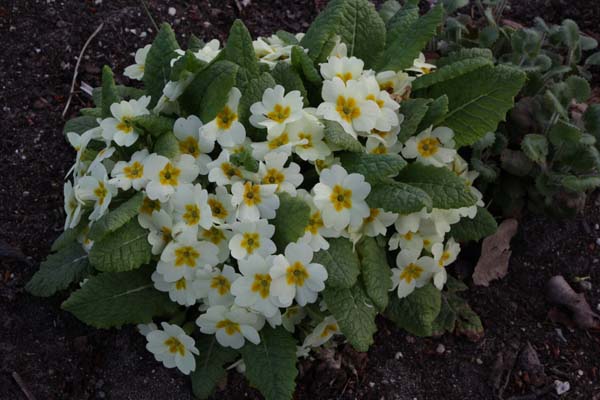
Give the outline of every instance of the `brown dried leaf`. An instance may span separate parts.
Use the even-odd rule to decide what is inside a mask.
[[[506,219],[500,225],[496,233],[484,239],[482,245],[481,255],[475,268],[473,275],[473,282],[477,285],[487,287],[492,280],[504,278],[508,271],[508,265],[512,251],[510,249],[510,242],[516,233],[518,228],[518,223],[516,219]]]
[[[593,312],[583,293],[576,293],[562,276],[558,275],[551,278],[548,283],[546,289],[546,294],[549,301],[555,304],[560,305],[568,309],[572,314],[572,319],[579,328],[588,329],[600,330],[600,315]]]

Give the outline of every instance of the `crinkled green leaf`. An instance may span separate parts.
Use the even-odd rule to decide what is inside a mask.
[[[449,101],[447,96],[444,95],[439,97],[430,103],[429,107],[425,115],[421,121],[417,130],[417,132],[421,132],[427,129],[432,126],[438,126],[440,122],[444,119],[446,115],[449,111]]]
[[[83,248],[81,244],[76,241],[73,241],[61,248],[55,253],[49,255],[45,261],[41,263],[40,268],[33,276],[26,286],[26,290],[35,296],[46,297],[50,296],[61,290],[65,289],[72,283],[80,281],[92,271],[88,259],[88,254]]]
[[[432,206],[432,200],[426,192],[420,188],[401,182],[390,181],[378,183],[373,185],[366,201],[371,208],[381,208],[387,211],[402,214],[408,214],[422,210],[424,208],[430,209]]]
[[[242,150],[230,155],[230,162],[236,166],[240,167],[250,172],[254,172],[254,173],[258,172],[259,168],[259,164],[257,160],[253,158],[251,153],[245,146]]]
[[[549,140],[551,144],[557,148],[572,146],[576,146],[580,141],[582,136],[582,132],[576,126],[564,121],[559,120],[551,129],[548,135]]]
[[[352,152],[362,152],[364,149],[360,142],[351,135],[345,131],[339,123],[334,121],[325,120],[323,121],[324,127],[324,138],[326,142],[336,150],[344,150]]]
[[[152,98],[148,108],[153,108],[156,104],[162,95],[163,88],[169,80],[171,72],[171,60],[177,55],[175,51],[179,48],[175,35],[171,27],[167,24],[163,23],[146,57],[143,80],[146,91]]]
[[[421,337],[433,335],[434,322],[440,313],[441,307],[441,292],[430,283],[420,288],[418,288],[408,296],[401,299],[396,296],[395,292],[392,292],[390,302],[385,315],[400,327],[412,334]]]
[[[125,324],[150,323],[152,318],[171,314],[177,309],[177,305],[170,300],[167,294],[156,290],[150,276],[154,268],[148,267],[134,271],[115,273],[104,273],[89,278],[81,288],[72,293],[70,297],[61,305],[63,309],[72,313],[80,320],[89,325],[100,328],[120,327]]]
[[[278,30],[276,33],[277,37],[283,41],[286,45],[297,45],[299,42],[295,35],[291,33],[284,30]]]
[[[358,351],[367,351],[369,347],[373,342],[373,336],[377,329],[375,322],[375,318],[378,312],[372,301],[367,295],[362,285],[358,284],[350,288],[342,288],[326,287],[323,293],[323,297],[329,310],[336,319],[342,333],[353,347]]]
[[[493,216],[484,208],[479,207],[476,215],[473,219],[467,218],[463,218],[457,223],[452,225],[449,237],[452,237],[459,242],[478,241],[493,234],[497,229],[497,224]]]
[[[438,5],[430,10],[427,14],[417,19],[414,18],[415,11],[408,11],[408,15],[404,18],[397,21],[393,18],[388,25],[388,30],[386,46],[381,59],[377,66],[377,71],[391,70],[395,71],[404,69],[412,66],[414,61],[427,44],[434,36],[443,18],[443,8]]]
[[[432,207],[442,209],[453,209],[472,206],[476,203],[476,198],[470,191],[464,181],[446,168],[440,168],[415,162],[410,164],[401,171],[396,179],[407,184],[419,188],[427,193],[432,200]]]
[[[175,120],[172,118],[160,115],[150,114],[134,117],[133,122],[134,126],[156,138],[168,132],[171,132],[173,128]]]
[[[148,232],[138,224],[137,218],[129,221],[129,222],[110,234],[105,236],[94,244],[89,254],[90,263],[98,270],[108,272],[120,272],[136,269],[151,261],[151,247],[147,240]]]
[[[108,212],[92,225],[88,234],[89,238],[94,241],[98,241],[108,234],[115,231],[124,225],[137,215],[140,207],[143,201],[144,195],[142,192],[138,192],[118,207],[115,209]]]
[[[596,52],[588,57],[585,62],[585,65],[596,66],[600,65],[600,52]]]
[[[492,51],[487,48],[460,48],[462,49],[452,52],[448,55],[439,59],[436,64],[437,64],[438,68],[441,68],[448,65],[468,59],[475,58],[484,58],[493,61],[494,57]]]
[[[241,20],[237,20],[232,24],[226,44],[214,61],[225,60],[237,64],[240,68],[238,72],[238,87],[243,88],[251,80],[259,77],[260,73],[258,60],[255,54],[251,36],[247,29]]]
[[[539,164],[545,163],[549,151],[547,138],[545,136],[538,134],[527,134],[523,139],[521,143],[521,148],[527,157],[533,161]]]
[[[371,183],[380,182],[387,179],[392,178],[398,174],[400,170],[407,165],[406,161],[398,155],[394,154],[376,154],[362,153],[344,152],[339,154],[342,165],[349,173],[358,173],[364,176],[367,181]]]
[[[371,67],[384,49],[385,37],[385,25],[372,4],[366,0],[334,0],[329,2],[325,10],[318,15],[300,42],[301,46],[308,49],[310,57],[314,60],[318,60],[323,57],[324,50],[333,36],[338,35],[348,48],[348,56],[354,56],[363,60],[367,68]]]
[[[412,86],[413,91],[417,91],[445,81],[453,79],[485,66],[490,66],[494,63],[489,59],[481,57],[476,58],[472,58],[466,59],[447,65],[435,70],[428,74],[425,74],[413,81]]]
[[[280,205],[276,213],[276,217],[271,222],[275,227],[275,232],[272,238],[280,252],[282,253],[287,245],[296,241],[305,234],[305,229],[308,224],[310,216],[310,208],[307,203],[298,197],[293,197],[286,192],[277,194],[279,195]]]
[[[305,106],[308,106],[307,92],[301,77],[297,71],[288,63],[279,62],[271,72],[271,74],[277,83],[285,88],[285,92],[288,93],[295,90],[299,91],[303,99]]]
[[[404,115],[404,120],[402,123],[400,132],[398,136],[398,141],[403,142],[407,140],[410,137],[418,133],[418,128],[428,112],[429,104],[433,101],[429,99],[418,98],[416,99],[412,99],[406,100],[401,103],[400,113]]]
[[[224,364],[232,362],[237,358],[238,352],[230,348],[219,345],[214,336],[200,335],[196,341],[196,344],[200,354],[196,356],[196,369],[191,373],[192,390],[195,396],[201,399],[206,399],[213,393],[216,386],[226,375]]]
[[[451,333],[455,330],[457,316],[455,311],[449,304],[447,299],[443,293],[441,300],[441,306],[440,311],[437,317],[432,324],[432,336],[440,336],[447,332]]]
[[[379,10],[379,14],[382,20],[387,24],[392,18],[402,7],[400,3],[396,0],[387,0],[381,7]]]
[[[311,59],[301,46],[293,46],[291,54],[291,63],[294,68],[304,76],[307,81],[314,85],[319,85],[323,82],[320,74],[318,70],[316,69],[312,59]]]
[[[102,116],[105,118],[112,117],[110,106],[114,103],[118,103],[121,99],[116,87],[114,79],[113,73],[110,67],[105,65],[102,70]]]
[[[138,88],[121,85],[117,85],[115,86],[118,96],[124,100],[134,99],[138,99],[146,94],[144,90]],[[101,109],[103,105],[102,100],[102,87],[97,87],[92,90],[92,98],[94,103],[96,107]]]
[[[154,144],[153,151],[158,154],[166,157],[172,159],[176,157],[180,154],[179,143],[172,131],[167,131],[159,136]]]
[[[472,341],[477,341],[483,337],[484,333],[484,329],[481,321],[479,317],[464,299],[454,293],[449,293],[447,296],[448,303],[456,315],[455,333],[466,337]]]
[[[170,81],[178,81],[185,78],[189,74],[193,74],[201,70],[206,66],[206,62],[203,61],[197,58],[192,51],[188,49],[183,56],[178,59],[173,65],[171,70]]]
[[[387,253],[385,247],[379,246],[374,238],[369,237],[365,237],[356,246],[360,258],[361,266],[361,277],[366,293],[381,312],[387,307],[389,299],[389,291],[392,285],[391,274],[391,270],[387,260]]]
[[[188,50],[192,50],[190,51],[196,52],[201,49],[205,46],[205,42],[194,34],[191,34],[188,41],[187,46]]]
[[[428,97],[438,97],[447,94],[449,101],[449,112],[439,124],[451,128],[455,133],[455,139],[458,147],[474,143],[488,132],[494,132],[501,121],[505,120],[506,112],[513,107],[514,99],[524,84],[525,80],[525,73],[515,68],[502,65],[495,67],[487,67],[479,68],[469,73],[450,80],[439,83],[430,87],[426,91]]]
[[[250,80],[242,93],[238,109],[240,121],[245,127],[248,136],[255,142],[265,140],[266,136],[265,130],[260,130],[252,126],[249,121],[249,117],[251,116],[250,107],[256,102],[262,101],[263,94],[266,89],[274,87],[276,83],[272,76],[268,72],[263,73],[257,78]]]
[[[352,243],[347,238],[332,238],[328,239],[329,245],[329,249],[320,251],[314,254],[313,262],[321,264],[325,267],[328,273],[328,278],[326,282],[327,287],[349,288],[356,284],[357,278],[360,273],[360,261],[356,252],[354,251]]]
[[[65,124],[63,130],[64,134],[71,132],[78,133],[76,134],[81,134],[93,128],[98,127],[97,117],[87,116],[80,116],[69,120]]]
[[[577,193],[595,189],[600,187],[600,177],[596,176],[579,177],[572,175],[564,175],[560,181],[561,184],[568,190]]]
[[[274,330],[267,326],[260,331],[261,342],[257,345],[246,343],[240,350],[243,359],[248,368],[246,368],[246,376],[252,386],[256,387],[267,400],[281,400],[292,399],[295,387],[295,382],[298,372],[296,366],[296,343],[294,338],[281,326]]]
[[[586,101],[590,98],[591,94],[591,87],[588,81],[580,76],[573,75],[569,76],[565,82],[570,90],[571,95],[576,101],[581,103]]]

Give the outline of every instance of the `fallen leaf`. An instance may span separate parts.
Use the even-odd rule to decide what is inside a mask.
[[[572,315],[572,319],[579,328],[588,329],[600,330],[600,315],[593,312],[583,293],[576,293],[564,278],[558,275],[551,278],[548,283],[546,289],[546,293],[547,297],[550,302],[564,307],[570,311]]]
[[[531,344],[527,342],[522,351],[519,357],[519,365],[522,370],[528,373],[529,383],[535,386],[540,386],[544,385],[547,381],[547,377],[544,370],[544,366],[542,365],[538,355],[536,351]]]
[[[472,277],[475,284],[481,286],[488,286],[492,280],[504,278],[508,271],[508,265],[512,251],[510,249],[510,242],[516,233],[518,228],[518,223],[516,219],[507,219],[502,222],[498,228],[497,232],[483,240],[481,255],[476,266]]]

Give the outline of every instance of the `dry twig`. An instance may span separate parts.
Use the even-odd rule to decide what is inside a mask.
[[[28,389],[18,373],[16,371],[12,371],[12,376],[15,381],[18,385],[25,396],[28,400],[36,400],[32,393]]]

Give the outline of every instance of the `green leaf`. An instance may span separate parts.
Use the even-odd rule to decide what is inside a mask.
[[[466,336],[469,340],[476,341],[482,338],[484,333],[484,329],[479,317],[464,299],[454,293],[449,293],[447,296],[448,304],[454,312],[456,316],[455,333],[461,335]]]
[[[404,115],[404,120],[402,123],[400,132],[398,136],[398,141],[403,142],[410,137],[417,133],[417,129],[427,114],[431,100],[427,99],[418,98],[416,99],[410,99],[402,102],[401,104],[400,113]]]
[[[467,59],[478,58],[484,58],[493,61],[494,57],[492,51],[487,48],[463,48],[459,50],[451,53],[445,57],[440,58],[436,63],[438,68],[441,68]]]
[[[596,66],[600,65],[600,52],[596,52],[588,57],[585,62],[585,65],[588,66]]]
[[[180,152],[179,147],[179,143],[172,131],[167,131],[158,137],[154,144],[153,151],[158,154],[166,157],[172,159],[178,156]]]
[[[59,236],[53,243],[51,247],[51,252],[55,252],[60,250],[70,245],[77,240],[77,238],[84,229],[84,224],[80,224],[74,228],[69,228],[62,232]],[[84,220],[84,218],[81,219]]]
[[[242,88],[252,79],[258,78],[260,74],[258,60],[255,54],[250,33],[241,20],[237,20],[232,24],[226,44],[214,61],[225,60],[236,64],[240,67],[238,87]]]
[[[134,99],[138,99],[146,94],[144,90],[138,88],[121,85],[115,85],[116,91],[119,97],[124,100]],[[103,105],[102,100],[102,87],[97,87],[92,90],[92,95],[93,101],[97,108],[101,109]]]
[[[168,132],[172,131],[175,120],[171,118],[159,115],[152,114],[136,116],[132,121],[135,127],[140,129],[148,133],[153,137],[158,137]]]
[[[75,118],[71,119],[65,123],[63,130],[63,134],[70,132],[75,132],[73,133],[81,134],[85,132],[98,126],[97,118],[90,116],[80,116]]]
[[[573,76],[568,77],[566,81],[571,93],[571,95],[577,102],[581,103],[586,101],[590,98],[591,94],[591,88],[589,82],[585,79],[579,76],[571,75]]]
[[[441,306],[440,311],[437,317],[432,324],[432,336],[442,336],[446,332],[452,333],[455,329],[457,316],[455,311],[449,304],[447,299],[445,295],[442,295],[441,302]]]
[[[297,45],[299,42],[295,35],[291,33],[284,30],[278,30],[276,33],[277,37],[283,41],[286,45]]]
[[[193,74],[201,70],[206,66],[206,62],[203,61],[197,58],[191,50],[187,50],[184,55],[177,60],[173,65],[171,69],[171,73],[170,78],[171,81],[178,81],[185,78],[189,74]]]
[[[175,51],[179,48],[174,32],[168,24],[163,23],[147,55],[145,64],[143,80],[146,91],[152,97],[148,108],[153,108],[162,95],[163,88],[169,80],[171,69],[170,61],[177,55]]]
[[[201,49],[205,46],[205,42],[194,34],[191,34],[188,41],[187,45],[188,49],[194,52],[196,52]]]
[[[298,372],[296,366],[296,343],[291,334],[281,327],[274,329],[267,326],[260,331],[261,341],[258,345],[247,343],[240,349],[245,365],[250,366],[246,370],[246,375],[252,386],[256,387],[267,400],[279,400],[292,399],[295,387],[295,382]]]
[[[279,62],[271,72],[271,73],[277,84],[281,85],[285,88],[285,92],[288,93],[295,90],[299,91],[303,98],[305,106],[308,105],[307,92],[302,79],[299,74],[290,64]]]
[[[328,144],[338,150],[344,150],[352,152],[363,152],[364,149],[360,142],[344,130],[342,126],[336,121],[323,120],[324,128],[324,139]]]
[[[533,161],[539,164],[545,164],[549,149],[548,148],[548,141],[545,136],[538,134],[527,134],[523,139],[521,143],[521,148],[527,157]]]
[[[100,108],[95,107],[93,108],[81,108],[79,111],[82,116],[86,116],[96,118],[102,118],[102,109]]]
[[[364,176],[367,181],[371,183],[380,182],[389,178],[392,178],[398,175],[399,171],[407,165],[406,161],[398,155],[394,154],[377,154],[361,153],[343,152],[338,154],[342,165],[349,173],[358,173]]]
[[[191,373],[192,390],[194,395],[201,399],[206,399],[213,393],[216,386],[226,375],[226,371],[223,365],[232,362],[236,359],[238,352],[230,348],[220,346],[217,342],[214,336],[200,335],[196,342],[199,353],[196,357],[196,369]]]
[[[570,19],[566,19],[562,21],[561,30],[561,38],[564,44],[572,50],[576,48],[579,44],[580,38],[580,33],[578,25],[574,21]]]
[[[241,151],[231,154],[230,158],[230,162],[236,166],[244,169],[250,172],[254,172],[254,173],[258,172],[259,168],[259,164],[257,160],[253,158],[251,153],[248,149],[244,147]]]
[[[321,76],[319,72],[315,67],[313,61],[304,50],[304,49],[299,46],[293,46],[291,54],[291,64],[297,71],[302,73],[306,80],[312,84],[317,86],[321,85],[322,81]]]
[[[235,63],[227,61],[215,61],[197,73],[197,74],[180,97],[179,102],[183,109],[190,114],[198,115],[202,121],[209,121],[213,120],[226,104],[230,92],[236,83],[236,77],[239,68]]]
[[[578,193],[587,191],[595,189],[600,187],[600,177],[597,176],[579,177],[571,175],[563,176],[560,182],[566,189],[572,192]]]
[[[133,219],[115,231],[95,243],[89,254],[90,263],[97,269],[101,271],[112,272],[121,272],[136,269],[151,261],[151,247],[147,240],[148,232],[138,224],[137,219]]]
[[[437,27],[441,24],[443,16],[443,8],[438,5],[430,10],[427,14],[417,19],[413,15],[419,11],[409,11],[405,18],[395,21],[396,18],[392,19],[389,24],[387,41],[385,50],[376,70],[380,71],[389,70],[395,71],[405,69],[412,66],[414,61],[436,33]]]
[[[148,267],[134,271],[117,273],[103,273],[90,278],[81,288],[74,292],[62,305],[62,309],[70,312],[86,324],[99,328],[120,327],[125,324],[150,323],[153,317],[164,316],[172,313],[177,309],[177,305],[169,300],[168,295],[155,289],[150,277],[153,267]]]
[[[137,216],[139,209],[142,204],[144,196],[143,192],[138,192],[118,207],[104,215],[92,225],[88,234],[89,238],[94,241],[98,241],[108,234],[117,230],[130,221],[133,217]]]
[[[426,91],[428,97],[438,97],[447,94],[449,101],[449,112],[439,124],[451,128],[455,133],[455,139],[458,147],[472,144],[488,132],[495,132],[499,122],[505,120],[506,112],[513,107],[515,97],[522,87],[525,81],[525,74],[516,68],[501,65],[496,67],[483,67],[454,79],[437,84],[431,87]]]
[[[576,126],[564,121],[559,120],[551,129],[548,135],[549,140],[551,144],[557,148],[561,148],[563,146],[573,146],[577,145],[580,141],[582,136],[581,132]]]
[[[385,314],[401,328],[416,336],[424,337],[433,335],[434,322],[439,314],[441,309],[441,292],[430,283],[422,287],[417,289],[405,298],[399,299],[394,293]]]
[[[583,120],[585,124],[585,129],[590,133],[595,136],[597,140],[600,139],[600,104],[590,104],[587,109],[583,115]]]
[[[275,233],[272,239],[281,253],[289,243],[295,242],[304,235],[306,226],[308,225],[310,217],[310,208],[306,202],[297,197],[293,197],[287,193],[283,192],[278,194],[280,202],[280,206],[277,210],[276,217],[271,222],[275,227]]]
[[[313,262],[321,264],[326,268],[328,275],[326,286],[329,287],[350,288],[355,284],[360,273],[360,262],[357,253],[354,251],[352,243],[347,239],[342,237],[329,239],[329,249],[320,251],[314,254]]]
[[[379,14],[382,20],[387,24],[389,20],[391,20],[394,15],[402,8],[400,3],[396,0],[388,0],[380,7]]]
[[[41,263],[40,268],[33,276],[26,286],[26,290],[35,296],[46,297],[50,296],[61,290],[66,289],[71,283],[80,281],[91,272],[91,268],[89,264],[87,252],[83,249],[82,245],[76,241],[72,241],[67,245],[59,249],[58,252],[49,255],[45,261]]]
[[[472,58],[459,61],[442,67],[428,74],[425,74],[413,81],[412,86],[412,90],[417,91],[445,81],[451,80],[485,66],[492,66],[493,62],[489,59],[481,57],[476,58]]]
[[[105,118],[112,117],[110,106],[114,103],[118,103],[121,99],[121,98],[117,91],[112,70],[111,71],[110,67],[105,65],[102,70],[102,116]]]
[[[449,101],[447,96],[445,95],[439,97],[432,102],[430,104],[425,115],[421,121],[417,130],[417,132],[421,132],[427,129],[431,126],[438,126],[444,119],[446,115],[449,111]]]
[[[314,60],[322,59],[330,41],[335,35],[339,35],[342,41],[347,45],[349,57],[354,56],[363,60],[367,68],[372,67],[384,48],[385,38],[385,24],[382,20],[372,4],[366,0],[334,0],[329,2],[325,10],[319,14],[311,25],[300,43],[302,47],[308,49],[310,57]]]
[[[518,150],[504,149],[501,154],[501,165],[502,169],[513,175],[523,177],[527,176],[532,170],[534,166],[530,159],[521,151]]]
[[[345,336],[350,344],[358,351],[362,352],[367,351],[369,347],[373,342],[373,334],[377,331],[377,327],[375,323],[375,318],[377,314],[377,309],[372,303],[362,286],[359,284],[349,288],[341,288],[327,287],[323,292],[323,297],[327,305],[329,310],[336,319],[341,331]]]
[[[239,113],[240,121],[246,128],[246,131],[249,137],[254,141],[263,141],[266,137],[266,131],[257,129],[249,123],[250,111],[250,107],[256,102],[262,101],[263,92],[268,88],[272,88],[277,84],[270,74],[265,72],[257,78],[250,81],[242,93],[238,109]]]
[[[405,183],[390,181],[376,184],[372,186],[371,191],[366,200],[368,204],[371,208],[381,208],[387,211],[402,214],[408,214],[422,210],[423,208],[432,209],[432,200],[425,191],[417,187]]]
[[[375,239],[370,237],[365,237],[358,243],[356,248],[360,257],[361,267],[361,276],[365,289],[366,293],[381,312],[387,307],[389,299],[389,291],[392,285],[391,275],[392,276],[390,267],[387,260],[387,253],[385,247],[380,247]]]
[[[467,218],[463,218],[457,223],[452,225],[449,237],[452,237],[459,242],[478,241],[495,233],[497,229],[497,224],[493,216],[484,208],[479,207],[476,215],[473,219]]]
[[[464,207],[468,207],[474,205],[477,199],[472,195],[465,182],[448,169],[425,165],[416,162],[410,164],[401,171],[397,178],[400,181],[425,191],[432,198],[432,207],[443,209],[454,209]]]

